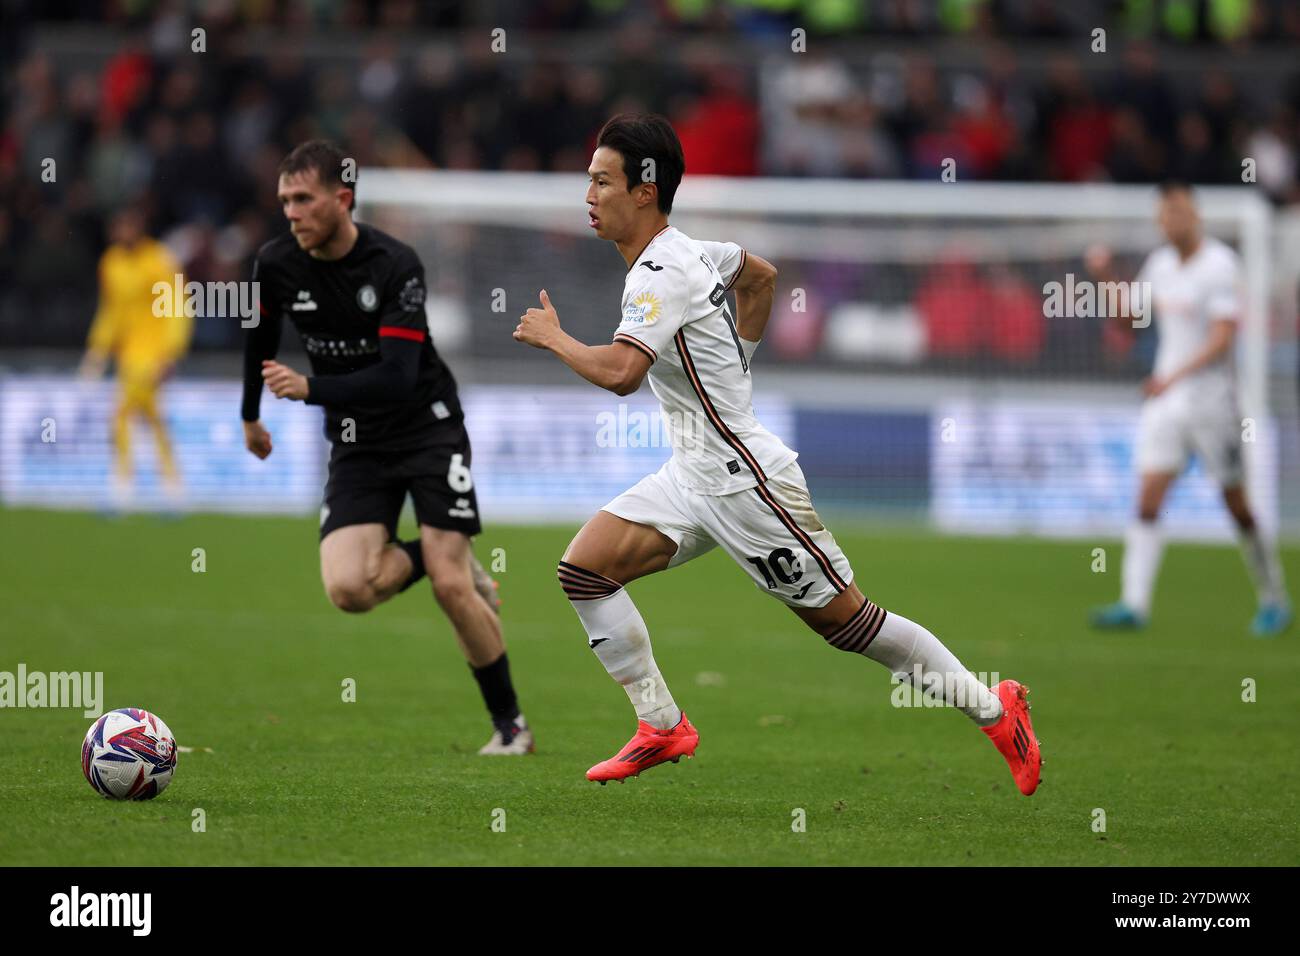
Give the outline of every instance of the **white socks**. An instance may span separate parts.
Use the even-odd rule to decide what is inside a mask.
[[[639,612],[624,588],[599,597],[574,599],[580,585],[566,585],[573,606],[588,635],[589,644],[611,677],[624,687],[640,719],[663,731],[675,727],[682,716],[653,658],[648,630]],[[1000,699],[971,673],[930,631],[900,615],[889,612],[873,638],[859,653],[886,666],[894,674],[962,711],[981,727],[991,726],[1003,715]]]
[[[1131,524],[1126,532],[1122,571],[1122,602],[1144,618],[1149,616],[1153,589],[1163,552],[1163,537],[1156,523],[1140,520]]]
[[[666,685],[653,657],[648,630],[638,610],[625,590],[620,589],[609,595],[593,599],[571,601],[589,637],[589,644],[611,677],[623,686],[636,711],[638,718],[661,730],[671,729],[679,723],[681,713]]]
[[[1261,605],[1269,603],[1283,604],[1287,603],[1282,569],[1276,548],[1264,542],[1256,526],[1248,531],[1239,531],[1239,543],[1249,573],[1257,591],[1258,599]]]
[[[959,709],[981,727],[993,725],[1002,716],[1002,706],[997,696],[962,665],[960,661],[926,628],[894,612],[889,612],[876,635],[861,653],[889,668],[891,672],[937,698],[940,690],[946,703]]]
[[[1123,602],[1143,617],[1149,616],[1153,590],[1163,551],[1163,537],[1155,522],[1137,521],[1130,526],[1126,534],[1123,562]],[[1258,528],[1237,532],[1244,561],[1256,590],[1260,604],[1270,603],[1287,604],[1283,573],[1276,548],[1269,542],[1265,542]]]

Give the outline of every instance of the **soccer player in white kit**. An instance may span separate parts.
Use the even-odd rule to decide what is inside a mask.
[[[864,655],[905,676],[916,677],[981,727],[1007,761],[1020,790],[1029,796],[1038,786],[1041,759],[1022,684],[1008,680],[988,689],[926,628],[874,604],[855,585],[850,564],[814,510],[796,454],[757,421],[752,410],[750,363],[769,316],[775,289],[776,268],[734,244],[695,241],[667,223],[684,165],[681,146],[670,124],[661,116],[622,114],[603,126],[589,170],[589,224],[600,238],[614,242],[628,265],[620,323],[610,345],[586,346],[564,332],[545,289],[540,292],[541,307],[526,310],[514,334],[515,339],[550,351],[587,381],[620,395],[631,394],[647,376],[663,407],[674,452],[669,462],[605,506],[574,537],[558,567],[559,580],[586,631],[591,648],[614,680],[624,687],[638,715],[637,733],[615,756],[588,769],[587,777],[603,784],[694,753],[700,736],[673,698],[653,656],[647,627],[623,585],[642,576],[680,565],[720,545],[762,590],[775,596],[836,649]],[[729,288],[736,292],[738,322],[733,318],[725,298]]]
[[[1239,262],[1236,253],[1221,241],[1203,233],[1192,190],[1187,184],[1171,182],[1160,187],[1158,222],[1168,242],[1149,254],[1136,279],[1151,291],[1145,308],[1153,307],[1159,339],[1152,375],[1147,379],[1136,444],[1136,463],[1140,478],[1138,514],[1126,533],[1120,602],[1092,610],[1092,624],[1105,629],[1141,629],[1150,617],[1152,593],[1164,546],[1157,521],[1167,491],[1195,453],[1208,474],[1220,485],[1225,504],[1237,526],[1241,550],[1258,595],[1258,609],[1251,626],[1256,636],[1274,636],[1287,628],[1292,616],[1275,545],[1263,539],[1245,496],[1242,463],[1243,422],[1237,404],[1233,345],[1241,312]],[[1089,267],[1099,279],[1111,281],[1108,252],[1101,249],[1091,252]]]

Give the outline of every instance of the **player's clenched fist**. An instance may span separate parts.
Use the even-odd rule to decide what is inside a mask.
[[[547,348],[553,335],[560,330],[558,316],[550,302],[548,294],[542,289],[539,295],[542,308],[530,308],[521,316],[519,324],[513,334],[514,339],[539,348]]]
[[[293,400],[305,400],[308,394],[308,382],[306,377],[275,361],[267,360],[263,362],[262,374],[265,384],[277,398],[287,398]]]
[[[259,421],[249,422],[243,423],[246,446],[248,450],[261,460],[266,458],[272,453],[272,444],[270,432]]]

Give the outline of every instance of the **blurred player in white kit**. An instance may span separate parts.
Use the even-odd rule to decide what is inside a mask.
[[[1092,610],[1092,625],[1106,629],[1140,629],[1147,623],[1163,547],[1158,521],[1164,497],[1193,454],[1222,490],[1223,500],[1236,525],[1242,553],[1257,592],[1258,608],[1250,629],[1259,637],[1280,635],[1291,623],[1292,613],[1275,544],[1264,539],[1246,499],[1242,463],[1243,423],[1236,396],[1234,345],[1241,314],[1239,257],[1228,245],[1204,234],[1191,187],[1179,181],[1161,185],[1157,221],[1168,242],[1150,253],[1135,280],[1150,292],[1145,307],[1154,311],[1159,338],[1153,372],[1144,385],[1145,394],[1136,443],[1136,464],[1140,479],[1138,514],[1125,535],[1121,601]],[[1089,251],[1088,267],[1098,281],[1114,281],[1108,251],[1099,248]]]

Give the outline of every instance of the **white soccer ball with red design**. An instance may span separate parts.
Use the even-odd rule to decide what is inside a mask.
[[[170,783],[177,763],[177,745],[167,725],[155,714],[136,708],[125,708],[106,713],[96,720],[85,737],[82,753],[82,771],[92,787],[105,797],[123,800],[148,800],[160,794]]]

